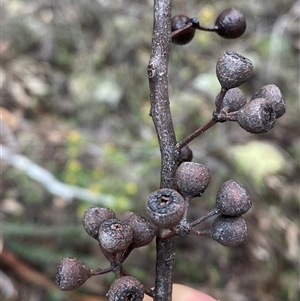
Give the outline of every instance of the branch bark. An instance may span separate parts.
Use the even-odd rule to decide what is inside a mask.
[[[177,166],[179,155],[179,151],[176,147],[176,139],[171,115],[168,90],[168,68],[170,48],[171,27],[170,25],[172,0],[154,0],[154,16],[153,29],[152,46],[150,60],[148,66],[148,73],[150,92],[151,109],[150,114],[153,120],[157,135],[161,154],[161,173],[160,188],[175,188],[174,176]],[[173,238],[162,240],[158,234],[156,242],[157,246],[156,277],[154,296],[154,301],[171,301],[172,289],[172,276],[175,258]]]

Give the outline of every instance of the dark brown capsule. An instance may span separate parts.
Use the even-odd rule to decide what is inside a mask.
[[[181,45],[185,45],[189,43],[194,37],[195,33],[195,29],[191,27],[174,36],[173,35],[171,40],[173,44]],[[188,16],[182,15],[176,15],[171,18],[171,29],[172,33],[183,28],[188,24],[190,23],[190,19]]]
[[[156,236],[158,229],[154,224],[140,214],[128,211],[124,213],[120,216],[120,220],[128,224],[131,228],[133,232],[133,236],[132,247],[135,248],[148,245],[153,239]]]
[[[91,277],[92,271],[81,261],[75,258],[63,258],[57,267],[57,271],[55,280],[55,284],[57,285],[60,290],[67,291],[73,290],[79,288],[83,284],[84,284],[87,279]]]
[[[110,287],[107,296],[109,300],[110,301],[142,301],[144,297],[144,288],[142,284],[136,279],[130,276],[124,276],[115,280]]]
[[[251,208],[252,204],[251,199],[250,201],[250,196],[246,190],[243,185],[233,180],[228,180],[222,184],[217,194],[216,199],[216,208],[219,214],[230,216],[239,216],[247,212]]]
[[[233,88],[229,90],[228,90],[225,95],[221,104],[221,108],[219,109],[223,109],[227,111],[228,113],[237,111],[248,102],[246,96],[242,90],[238,88]],[[217,104],[218,99],[219,97],[219,93],[216,98],[215,103]]]
[[[238,112],[237,117],[237,121],[240,126],[248,132],[258,134],[267,132],[271,130],[275,124],[276,120],[276,115],[275,110],[272,103],[263,98],[256,98],[244,105]]]
[[[106,252],[112,254],[116,254],[125,251],[133,241],[133,231],[127,223],[123,222],[118,219],[111,219],[102,223],[99,229],[99,242],[102,249]]]
[[[152,222],[160,228],[169,229],[175,226],[179,223],[183,216],[186,210],[186,203],[181,195],[176,191],[172,189],[160,189],[150,194],[147,200],[146,205],[146,210],[149,217]]]
[[[184,197],[191,198],[202,196],[208,185],[211,177],[209,169],[202,164],[194,162],[183,162],[177,169],[175,176],[176,185],[178,190]]]
[[[269,85],[265,85],[263,86],[252,96],[251,101],[254,99],[259,98],[263,98],[271,102],[275,110],[276,117],[277,119],[281,117],[285,113],[286,109],[286,105],[285,100],[280,90],[276,85],[270,84]]]
[[[248,232],[246,223],[243,217],[239,216],[240,217],[231,217],[223,215],[219,215],[214,221],[212,225],[211,233],[211,237],[216,241],[221,244],[225,246],[232,247],[240,245],[246,241]]]
[[[179,165],[180,164],[183,162],[188,162],[192,161],[193,157],[193,153],[191,149],[187,146],[184,146],[180,151]]]
[[[101,224],[106,220],[115,218],[115,214],[112,210],[108,208],[96,207],[92,207],[88,209],[84,212],[84,213],[82,222],[85,229],[88,234],[93,238],[98,240],[98,232]]]
[[[246,22],[244,14],[238,10],[231,8],[222,12],[218,17],[215,22],[215,26],[217,29],[217,34],[224,38],[229,39],[234,39],[239,37],[245,32],[246,28]]]
[[[225,51],[219,58],[216,65],[216,72],[217,76],[222,88],[228,90],[239,86],[244,83],[248,79],[252,76],[253,66],[250,60],[239,54],[235,52],[231,51]]]

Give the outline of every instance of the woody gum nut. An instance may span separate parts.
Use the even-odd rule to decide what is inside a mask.
[[[239,216],[247,212],[251,208],[252,204],[251,199],[250,201],[250,196],[246,190],[243,185],[233,180],[228,180],[222,184],[220,188],[216,197],[216,207],[219,214],[231,216]]]
[[[75,258],[63,258],[60,262],[57,268],[56,278],[55,279],[55,283],[61,291],[62,290],[67,291],[76,289],[80,287],[91,275],[91,270],[81,261]]]
[[[234,88],[239,86],[252,76],[253,66],[250,60],[235,52],[231,51],[225,51],[220,57],[217,62],[216,67],[216,73],[219,81],[223,89],[229,89]]]
[[[202,196],[208,185],[211,177],[209,169],[203,165],[195,162],[183,162],[177,169],[175,176],[175,179],[178,191],[184,196],[191,198]]]
[[[144,297],[144,289],[142,284],[136,279],[130,276],[125,276],[117,279],[113,282],[108,291],[107,296],[109,299],[109,301],[142,301]]]
[[[271,130],[275,124],[276,120],[276,115],[275,110],[271,102],[266,100],[262,98],[256,98],[249,102],[238,111],[237,117],[237,121],[240,126],[248,132],[258,134],[267,132]]]
[[[192,161],[193,157],[193,153],[191,149],[186,145],[187,146],[185,146],[180,150],[179,165],[183,162],[188,162]]]
[[[131,228],[128,224],[123,222],[118,219],[111,219],[102,223],[99,230],[99,242],[102,248],[107,252],[111,254],[115,254],[126,250],[132,242],[133,238],[133,232]]]
[[[139,247],[148,245],[153,239],[156,235],[158,231],[158,228],[151,222],[140,214],[128,211],[124,213],[120,216],[120,220],[123,221],[128,224],[131,228],[133,232],[133,236],[132,247],[137,248]]]
[[[193,28],[191,28],[187,30],[178,35],[174,36],[171,41],[172,41],[173,44],[182,45],[188,44],[194,37],[195,33],[195,29]],[[190,22],[190,18],[188,16],[182,15],[176,15],[171,18],[171,31],[173,32],[180,29],[184,27]]]
[[[277,120],[279,118],[285,113],[286,109],[286,105],[285,100],[280,90],[277,86],[273,84],[268,84],[270,85],[265,85],[263,86],[252,96],[251,101],[254,99],[259,98],[263,98],[271,102],[275,110]]]
[[[241,107],[245,105],[247,101],[247,99],[244,93],[241,89],[237,88],[233,88],[229,90],[226,93],[221,105],[221,109],[225,109],[228,113],[238,111]],[[219,93],[216,98],[215,103],[217,106],[218,97],[219,99]]]
[[[179,223],[183,216],[186,210],[186,203],[181,195],[176,191],[172,189],[160,189],[150,194],[147,200],[146,205],[146,210],[149,217],[152,222],[160,228],[169,229],[175,226]]]
[[[245,31],[246,29],[246,21],[244,15],[239,11],[235,9],[231,8],[222,12],[218,17],[215,22],[215,26],[217,27],[217,32],[221,37],[229,39],[232,39],[240,37]]]
[[[84,212],[84,213],[82,222],[85,229],[88,234],[92,237],[98,240],[98,234],[100,226],[106,220],[115,218],[115,214],[112,210],[108,208],[96,207],[92,207],[88,209]]]
[[[211,237],[216,241],[221,244],[225,246],[232,247],[240,245],[246,241],[248,232],[246,223],[243,217],[239,216],[240,217],[231,217],[223,215],[219,215],[213,222],[211,231],[212,231]]]

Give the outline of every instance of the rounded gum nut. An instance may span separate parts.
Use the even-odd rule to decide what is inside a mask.
[[[181,164],[183,162],[188,162],[192,161],[193,157],[193,153],[191,149],[190,149],[187,145],[183,147],[180,151],[179,164]]]
[[[181,220],[186,210],[186,203],[181,195],[176,191],[172,189],[163,188],[153,192],[150,194],[146,202],[146,210],[149,217],[152,222],[157,226],[164,229],[168,229],[172,228],[178,224]]]
[[[238,10],[234,9],[233,7],[222,12],[217,18],[215,22],[215,27],[217,27],[217,34],[224,38],[230,39],[234,39],[239,37],[245,32],[246,28],[246,22],[244,14]]]
[[[243,185],[233,180],[228,180],[222,184],[217,194],[216,199],[216,207],[219,214],[230,216],[239,216],[247,212],[251,208],[252,204],[251,199],[250,201],[250,196],[246,190]]]
[[[249,102],[238,111],[237,116],[237,121],[240,126],[248,132],[258,134],[267,132],[271,130],[275,124],[276,120],[276,115],[275,110],[271,102],[263,98],[256,98]]]
[[[211,237],[216,241],[221,244],[225,246],[232,247],[240,245],[246,241],[248,232],[246,223],[243,217],[239,216],[240,217],[231,217],[223,215],[219,215],[214,221],[212,225],[211,233]]]
[[[65,291],[74,290],[78,288],[92,275],[92,271],[81,261],[75,258],[63,258],[57,267],[57,271],[56,275],[55,282],[59,289]]]
[[[115,218],[115,214],[112,210],[108,208],[96,207],[92,207],[90,208],[89,208],[84,212],[83,219],[82,218],[83,225],[87,233],[93,238],[98,240],[98,233],[100,226],[104,221]]]
[[[175,36],[173,36],[171,40],[173,44],[182,45],[188,44],[194,37],[195,33],[195,29],[194,28],[190,28]],[[184,28],[190,21],[189,17],[185,15],[176,15],[171,18],[171,32]]]
[[[246,96],[243,91],[239,88],[232,88],[227,91],[221,105],[221,109],[223,109],[227,111],[228,113],[237,111],[247,103],[247,99]],[[216,105],[219,97],[220,92],[215,99],[215,103]]]
[[[112,254],[116,254],[125,251],[129,246],[132,242],[133,238],[133,232],[131,228],[127,223],[123,222],[118,219],[111,219],[102,223],[99,229],[99,242],[102,249],[106,252]]]
[[[276,116],[277,119],[281,117],[285,113],[286,109],[286,105],[285,100],[280,90],[277,86],[273,84],[268,84],[270,85],[265,85],[263,86],[252,96],[251,101],[254,99],[259,98],[263,98],[271,102],[275,110]]]
[[[128,224],[131,228],[133,232],[133,236],[132,247],[136,248],[148,245],[153,239],[156,235],[158,231],[158,228],[151,222],[140,214],[128,211],[122,214],[119,219],[124,222]]]
[[[107,294],[109,301],[142,301],[144,297],[144,288],[142,284],[135,278],[130,276],[122,276],[124,277],[117,278],[111,285]]]
[[[211,177],[209,169],[202,164],[194,162],[184,162],[176,169],[175,179],[178,191],[185,197],[189,198],[193,198],[197,197],[202,196],[208,185]]]
[[[252,76],[253,66],[250,60],[239,54],[233,51],[225,51],[219,58],[216,65],[216,71],[217,77],[220,83],[222,88],[228,90],[239,86],[244,83],[248,79]]]

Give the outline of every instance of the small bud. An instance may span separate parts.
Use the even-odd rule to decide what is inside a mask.
[[[173,44],[182,45],[188,44],[193,38],[195,34],[195,30],[194,28],[190,28],[186,30],[185,30],[181,33],[175,36],[173,36],[171,40]],[[173,32],[180,29],[184,28],[189,22],[190,24],[190,18],[184,15],[176,15],[171,18],[171,31]]]
[[[130,276],[125,276],[117,279],[113,282],[108,291],[107,296],[109,299],[109,301],[142,301],[144,297],[144,289],[142,284],[136,279]]]
[[[92,271],[81,261],[75,258],[63,258],[57,267],[57,271],[56,275],[55,282],[59,289],[65,291],[73,290],[78,288],[92,275]]]
[[[127,223],[123,222],[118,219],[109,219],[101,224],[99,231],[99,242],[102,249],[107,252],[111,254],[116,254],[125,251],[129,246],[132,242],[133,238],[133,232],[131,228]]]
[[[269,85],[265,85],[260,88],[252,97],[251,100],[258,98],[263,98],[271,102],[275,110],[277,120],[279,118],[285,113],[286,109],[286,105],[285,100],[280,90],[276,85],[270,84]]]
[[[92,237],[98,240],[98,234],[100,226],[106,220],[115,218],[115,214],[111,209],[107,208],[96,207],[92,207],[88,209],[84,212],[84,213],[82,222],[85,229],[88,234]]]
[[[216,67],[216,73],[219,81],[223,89],[229,89],[237,87],[244,83],[248,79],[252,76],[253,66],[250,60],[233,51],[225,51],[220,57],[217,62]]]
[[[166,229],[170,229],[178,224],[182,218],[185,212],[186,208],[186,203],[182,197],[176,190],[170,189],[164,188],[166,189],[160,189],[150,194],[147,200],[146,205],[146,210],[152,222],[159,227]]]
[[[216,207],[219,214],[231,216],[239,216],[247,212],[251,208],[252,204],[250,198],[250,196],[246,190],[243,185],[233,180],[228,180],[222,184],[220,188],[216,197]]]
[[[216,241],[222,245],[230,247],[237,246],[245,242],[247,238],[247,226],[245,221],[243,217],[239,216],[240,217],[231,217],[223,215],[219,215],[214,221],[212,225],[211,233],[211,237]]]
[[[240,126],[248,132],[257,134],[264,133],[270,131],[273,127],[275,123],[276,119],[276,115],[275,110],[271,102],[266,100],[262,98],[256,98],[251,101],[241,108],[238,112],[237,117],[237,121]]]
[[[239,37],[245,32],[246,28],[246,21],[244,15],[239,11],[235,9],[231,8],[222,12],[218,17],[215,22],[215,26],[217,29],[217,34],[224,38],[230,39],[234,39]]]
[[[192,161],[193,157],[193,153],[191,149],[186,145],[187,146],[185,146],[180,150],[180,154],[179,163],[180,164],[183,162],[188,162]]]
[[[120,220],[128,224],[131,228],[133,232],[133,236],[132,247],[135,248],[148,245],[153,239],[156,235],[158,230],[156,226],[147,219],[141,215],[137,213],[134,213],[129,211],[124,213],[120,216]]]
[[[178,191],[185,197],[192,198],[202,196],[208,185],[211,177],[210,172],[204,165],[194,162],[183,162],[177,169],[175,179],[177,186]]]
[[[227,113],[238,111],[239,109],[247,103],[247,99],[244,93],[241,89],[237,88],[232,88],[227,91],[221,105],[221,110],[223,109],[227,111]],[[219,99],[219,93],[216,98],[215,103],[217,106],[218,97]]]

